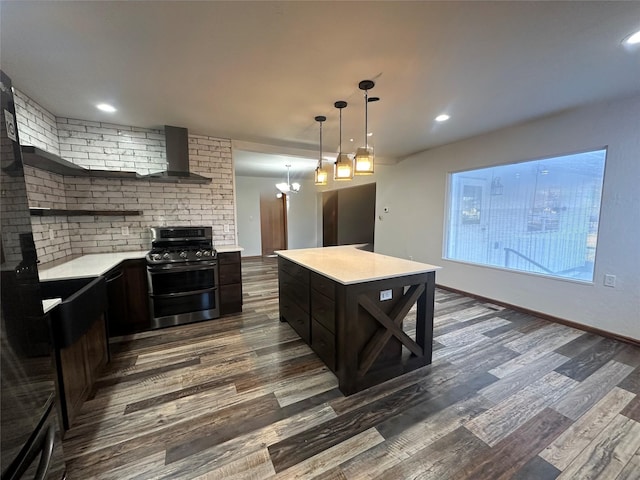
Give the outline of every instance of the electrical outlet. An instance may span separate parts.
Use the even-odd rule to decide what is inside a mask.
[[[384,290],[380,291],[380,301],[392,300],[392,290],[390,289],[388,290]]]
[[[229,233],[230,229],[229,231],[229,225],[227,224],[225,224],[223,228],[224,233]]]
[[[616,283],[616,276],[614,275],[609,274],[605,274],[604,279],[604,285],[610,287],[615,287]]]
[[[122,235],[124,236],[128,236],[129,234],[129,227],[127,226],[122,226],[121,231]]]

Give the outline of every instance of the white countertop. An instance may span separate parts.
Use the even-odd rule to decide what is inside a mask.
[[[39,276],[40,280],[54,280],[71,278],[94,277],[105,274],[124,260],[144,258],[148,251],[137,251],[110,253],[89,254],[81,256],[64,263],[51,267],[39,267]],[[217,252],[222,253],[239,252],[243,251],[243,247],[224,245],[215,247]]]
[[[214,246],[214,247],[218,253],[219,253],[243,252],[244,248],[236,245],[232,246],[228,245],[223,245],[221,246]]]
[[[84,255],[50,268],[38,268],[40,280],[51,280],[71,278],[90,277],[96,277],[106,273],[124,260],[145,258],[147,251],[133,251],[129,252],[105,253]]]
[[[52,299],[43,299],[42,302],[44,313],[46,313],[62,302],[62,298],[54,298]]]
[[[275,251],[276,254],[340,283],[346,285],[428,272],[435,271],[442,267],[384,255],[366,251],[360,250],[353,245],[344,246]]]

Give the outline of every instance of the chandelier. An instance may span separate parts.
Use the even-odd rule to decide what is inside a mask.
[[[280,192],[284,194],[295,193],[299,191],[301,186],[298,182],[290,183],[290,170],[291,164],[286,165],[287,171],[287,179],[286,183],[282,182],[275,185]]]

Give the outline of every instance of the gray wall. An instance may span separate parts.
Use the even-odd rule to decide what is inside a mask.
[[[260,197],[261,193],[276,195],[277,191],[275,184],[282,181],[281,177],[276,178],[236,176],[236,196],[238,227],[238,244],[244,248],[242,256],[261,256],[260,205]],[[302,186],[300,192],[288,196],[288,248],[292,249],[317,247],[317,221],[316,217],[318,193],[312,181],[300,181]]]
[[[640,252],[638,245],[640,228],[640,96],[595,105],[462,141],[414,155],[386,171],[378,180],[378,218],[375,242],[377,252],[444,266],[436,275],[438,283],[632,338],[640,339]],[[599,148],[608,147],[599,231],[594,284],[587,284],[449,261],[442,259],[447,172],[540,158]],[[617,275],[616,288],[604,287],[603,282],[605,274]],[[381,213],[383,206],[389,206],[389,213]]]

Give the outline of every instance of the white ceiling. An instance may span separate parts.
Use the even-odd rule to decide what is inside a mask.
[[[325,114],[324,151],[336,153],[338,144],[338,114],[332,103],[342,99],[350,103],[343,113],[343,150],[350,152],[364,140],[364,98],[357,86],[361,79],[375,79],[376,85],[369,93],[382,99],[369,105],[369,125],[379,161],[391,163],[422,150],[600,100],[640,93],[640,50],[624,48],[620,41],[640,28],[640,2],[591,1],[487,2],[429,2],[201,1],[71,2],[1,1],[0,6],[0,56],[3,68],[17,87],[55,115],[151,128],[169,124],[188,128],[189,132],[234,139],[238,173],[261,175],[284,173],[287,162],[309,173],[314,169],[318,146],[318,125],[313,116]],[[114,114],[102,113],[93,106],[99,102],[110,102],[119,110]],[[438,125],[433,119],[443,111],[451,115],[450,121]]]

